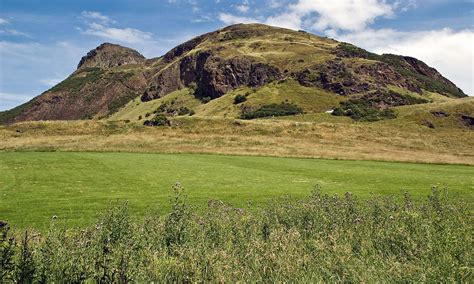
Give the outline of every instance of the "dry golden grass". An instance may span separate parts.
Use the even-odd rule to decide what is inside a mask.
[[[316,119],[312,122],[303,122],[283,120],[268,120],[246,121],[230,119],[207,119],[186,117],[174,119],[172,127],[149,128],[133,123],[97,121],[78,121],[32,122],[0,127],[0,150],[12,151],[114,151],[137,152],[191,153],[281,156],[346,159],[401,161],[433,163],[465,164],[474,165],[474,131],[461,128],[444,128],[430,129],[424,126],[415,124],[405,124],[405,128],[398,120],[372,123],[356,123],[343,118],[335,118],[328,115],[320,114],[327,117]]]

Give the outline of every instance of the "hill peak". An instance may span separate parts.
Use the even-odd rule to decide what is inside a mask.
[[[110,68],[128,64],[141,64],[145,62],[145,57],[135,50],[115,44],[109,43],[103,43],[96,48],[90,51],[83,57],[81,59],[78,65],[77,69],[88,67]]]
[[[0,121],[9,123],[28,120],[75,119],[95,117],[100,118],[109,117],[134,100],[133,106],[150,105],[155,107],[147,112],[154,112],[166,98],[182,94],[191,105],[180,105],[177,109],[192,111],[197,115],[216,115],[226,117],[241,117],[245,114],[257,111],[261,106],[286,102],[297,103],[299,108],[309,113],[326,111],[339,106],[349,108],[355,102],[378,114],[379,110],[410,104],[430,102],[430,96],[458,98],[467,96],[459,88],[433,68],[414,58],[390,54],[378,55],[352,45],[305,32],[259,24],[235,24],[198,36],[175,47],[161,57],[149,60],[135,50],[112,43],[104,43],[89,52],[81,59],[77,71],[56,86],[29,102],[10,111],[0,114]],[[244,103],[232,103],[236,93],[246,97]],[[135,113],[135,117],[143,117],[146,113]],[[350,114],[349,109],[343,109],[342,114]]]

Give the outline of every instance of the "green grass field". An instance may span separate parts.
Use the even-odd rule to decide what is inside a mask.
[[[129,201],[133,214],[140,215],[149,210],[156,210],[160,213],[168,212],[172,185],[179,181],[187,190],[190,202],[197,207],[206,206],[208,199],[218,199],[240,207],[262,203],[272,198],[287,195],[298,197],[306,196],[315,185],[320,185],[323,192],[332,194],[350,192],[362,197],[368,197],[373,193],[382,195],[391,194],[400,196],[406,191],[416,197],[427,196],[433,186],[448,187],[450,196],[470,202],[474,200],[474,167],[469,166],[333,160],[238,156],[183,154],[94,153],[48,152],[0,152],[0,219],[7,220],[16,228],[32,227],[41,230],[47,227],[52,216],[56,215],[71,227],[88,225],[96,218],[98,213],[116,199]]]

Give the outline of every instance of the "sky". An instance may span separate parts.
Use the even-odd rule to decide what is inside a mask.
[[[117,43],[135,49],[148,58],[161,56],[175,46],[195,36],[237,23],[252,23],[256,22],[298,30],[302,29],[320,35],[351,43],[376,53],[392,53],[411,56],[421,59],[455,83],[469,95],[474,95],[474,0],[257,0],[66,0],[0,0],[0,111],[10,109],[35,97],[64,79],[75,70],[80,58],[103,42]]]

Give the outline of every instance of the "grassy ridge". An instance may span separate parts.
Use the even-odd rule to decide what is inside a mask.
[[[452,198],[474,201],[474,167],[467,166],[415,164],[383,162],[351,161],[258,157],[179,154],[76,153],[5,153],[0,153],[0,217],[9,221],[16,227],[46,228],[52,216],[56,215],[66,220],[69,226],[83,226],[93,221],[98,211],[103,210],[112,199],[129,200],[134,214],[141,215],[151,208],[161,213],[166,212],[170,185],[178,181],[188,187],[189,201],[200,208],[210,199],[219,199],[244,208],[249,201],[259,205],[276,196],[288,195],[296,198],[306,196],[317,183],[328,193],[342,193],[349,191],[367,199],[372,193],[401,196],[406,190],[416,197],[427,195],[431,186],[448,187]]]
[[[149,215],[144,219],[137,220],[131,217],[127,205],[115,205],[102,214],[94,225],[79,231],[66,231],[58,220],[52,222],[49,232],[43,235],[28,233],[11,233],[5,225],[0,228],[1,281],[16,283],[41,283],[56,282],[75,283],[88,282],[111,283],[146,282],[171,283],[230,282],[309,283],[335,283],[447,282],[472,283],[473,233],[472,215],[469,207],[464,204],[447,200],[445,194],[435,190],[426,200],[413,200],[407,194],[402,201],[377,197],[362,200],[351,194],[339,197],[322,194],[318,191],[299,201],[284,199],[275,200],[258,210],[237,209],[218,201],[210,201],[204,211],[196,212],[187,200],[183,188],[176,184],[171,202],[171,212],[164,216]]]

